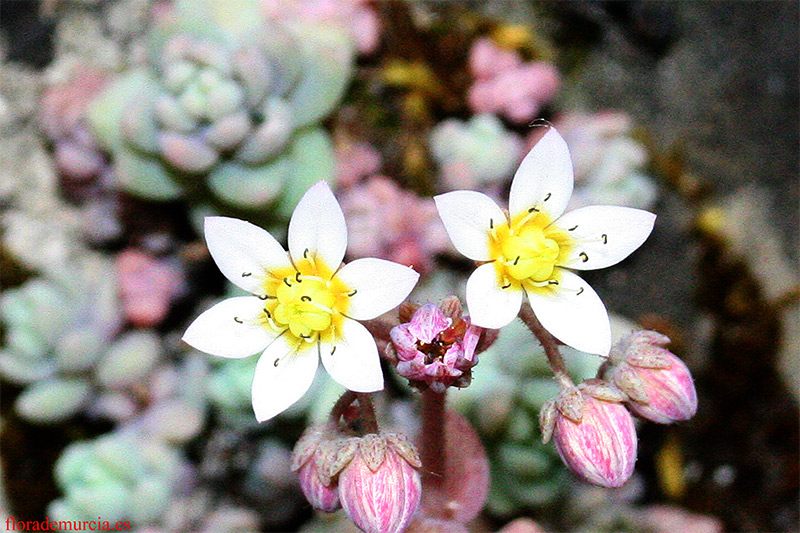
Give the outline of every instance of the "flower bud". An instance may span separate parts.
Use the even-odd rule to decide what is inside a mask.
[[[422,388],[428,387],[437,392],[443,392],[448,386],[465,387],[471,382],[471,368],[477,363],[476,350],[482,329],[470,324],[469,317],[463,317],[460,302],[454,297],[445,301],[440,308],[431,303],[426,304],[416,310],[408,323],[394,327],[391,332],[392,343],[386,348],[390,359],[395,361],[398,373],[407,378],[416,386]]]
[[[631,411],[640,416],[654,422],[666,424],[689,419],[695,414],[697,407],[697,396],[692,377],[686,365],[678,358],[662,346],[670,342],[668,337],[651,331],[640,331],[631,334],[614,346],[607,362],[600,368],[600,375],[613,383],[628,396],[628,406]]]
[[[417,470],[421,465],[417,453],[405,437],[392,434],[369,434],[359,440],[357,450],[352,459],[339,473],[339,495],[342,506],[349,517],[360,529],[368,533],[399,533],[406,529],[419,505],[421,497],[421,478]]]
[[[306,498],[313,507],[324,512],[333,512],[340,508],[339,496],[336,483],[328,474],[330,470],[330,465],[335,459],[337,446],[332,430],[326,426],[312,426],[306,430],[293,451],[292,458],[291,471],[297,471],[301,488]]]
[[[564,391],[543,407],[540,419],[543,434],[546,438],[552,435],[558,452],[564,462],[578,475],[591,483],[606,487],[621,487],[633,473],[637,451],[637,438],[632,416],[620,401],[624,398],[618,391],[614,394],[615,389],[601,385],[597,379]]]

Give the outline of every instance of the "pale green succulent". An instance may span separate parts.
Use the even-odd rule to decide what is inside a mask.
[[[447,189],[471,189],[485,187],[511,177],[522,156],[522,140],[515,134],[505,129],[502,122],[495,115],[489,114],[477,115],[466,121],[451,118],[438,123],[431,132],[429,141],[432,153],[440,169],[441,177]]]
[[[279,215],[288,215],[310,183],[333,177],[332,144],[319,123],[339,101],[350,79],[354,54],[351,41],[340,29],[307,23],[291,23],[283,25],[265,19],[256,0],[229,1],[225,0],[177,1],[173,14],[157,24],[147,36],[148,54],[145,64],[133,66],[121,74],[91,107],[89,115],[94,133],[112,155],[115,171],[122,186],[130,192],[149,199],[164,200],[185,196],[195,199],[218,199],[232,207],[250,209],[273,206]]]
[[[0,352],[0,377],[26,387],[16,400],[15,409],[22,417],[32,422],[49,423],[65,419],[83,410],[91,409],[102,415],[103,402],[91,402],[98,394],[122,391],[134,385],[148,373],[162,354],[161,344],[157,334],[151,331],[134,331],[118,336],[122,323],[116,289],[116,278],[113,263],[98,256],[86,255],[79,257],[73,265],[59,275],[34,278],[20,286],[5,291],[0,299],[0,317],[5,328],[5,345]]]
[[[47,513],[51,520],[103,520],[109,522],[112,529],[118,521],[128,521],[130,526],[138,528],[156,525],[162,520],[178,489],[186,490],[185,478],[190,469],[187,461],[177,449],[158,439],[147,436],[135,431],[121,430],[100,437],[94,440],[71,443],[57,460],[55,467],[56,483],[63,493],[63,497],[50,503]]]

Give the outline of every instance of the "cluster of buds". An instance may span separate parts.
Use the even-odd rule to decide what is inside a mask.
[[[598,378],[587,380],[577,386],[565,389],[545,404],[540,413],[540,426],[545,444],[553,437],[558,452],[564,462],[578,475],[591,483],[607,487],[620,487],[632,476],[637,451],[637,436],[631,412],[649,420],[660,423],[670,423],[690,419],[697,410],[697,397],[691,375],[684,363],[663,347],[670,341],[666,336],[650,331],[640,331],[631,334],[613,347],[608,360],[599,369]]]
[[[293,453],[291,469],[298,472],[302,490],[313,507],[324,512],[333,512],[341,507],[360,530],[370,533],[392,533],[404,531],[409,525],[421,499],[420,459],[415,448],[405,436],[392,433],[368,434],[361,437],[346,437],[331,426],[316,426],[308,429],[298,442]]]
[[[390,333],[392,341],[387,347],[387,356],[396,366],[398,373],[420,389],[429,388],[441,394],[448,386],[467,387],[471,381],[471,368],[477,364],[478,345],[481,338],[482,329],[471,324],[469,318],[464,316],[460,301],[455,296],[443,301],[441,308],[429,303],[417,308],[407,304],[401,307],[400,316],[403,323],[393,328]]]

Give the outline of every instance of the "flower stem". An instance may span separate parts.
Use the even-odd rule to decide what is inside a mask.
[[[351,391],[346,391],[337,401],[334,405],[330,413],[330,422],[335,425],[339,424],[340,418],[344,417],[345,421],[345,425],[352,425],[363,430],[364,434],[374,433],[377,434],[379,430],[372,400],[370,395],[366,393],[358,393]],[[357,416],[353,417],[353,413],[349,409],[356,400],[358,401]]]
[[[438,492],[444,484],[446,467],[445,440],[445,414],[446,392],[439,393],[427,388],[422,393],[422,428],[420,453],[423,469],[423,490],[431,489]]]
[[[529,304],[524,303],[520,312],[519,317],[540,342],[548,359],[549,366],[553,372],[556,379],[562,389],[567,389],[575,386],[564,365],[563,359],[560,353],[559,344],[555,337],[546,330],[535,315]]]

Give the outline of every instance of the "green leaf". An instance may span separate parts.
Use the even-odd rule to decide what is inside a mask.
[[[39,381],[28,387],[18,398],[15,405],[18,414],[29,421],[43,424],[61,421],[73,415],[90,399],[91,387],[86,381],[78,379],[57,379]]]
[[[309,125],[328,115],[342,97],[349,83],[353,68],[354,54],[352,42],[343,32],[332,27],[324,27],[320,25],[298,25],[290,27],[299,47],[304,67],[297,85],[289,96],[289,101],[295,111],[293,118],[297,127]]]
[[[272,203],[280,193],[286,182],[290,180],[293,169],[292,161],[285,155],[274,159],[262,165],[254,167],[230,161],[218,164],[212,171],[208,178],[208,187],[221,199],[231,205],[244,208],[256,208],[265,207]]]
[[[143,68],[129,71],[107,85],[104,91],[91,104],[88,111],[88,120],[93,133],[102,147],[110,152],[122,144],[121,129],[121,122],[128,102],[138,94],[150,87],[156,82],[149,71]]]
[[[172,200],[181,196],[182,190],[177,184],[173,182],[164,166],[159,160],[144,155],[130,148],[122,146],[115,153],[115,170],[121,186],[130,193],[146,199],[160,201]]]
[[[321,180],[332,180],[334,176],[335,162],[332,142],[327,132],[320,128],[315,128],[298,132],[290,148],[290,157],[293,163],[293,167],[291,171],[291,179],[287,180],[282,195],[276,208],[276,213],[280,216],[288,219],[299,201],[308,189],[315,183]]]

